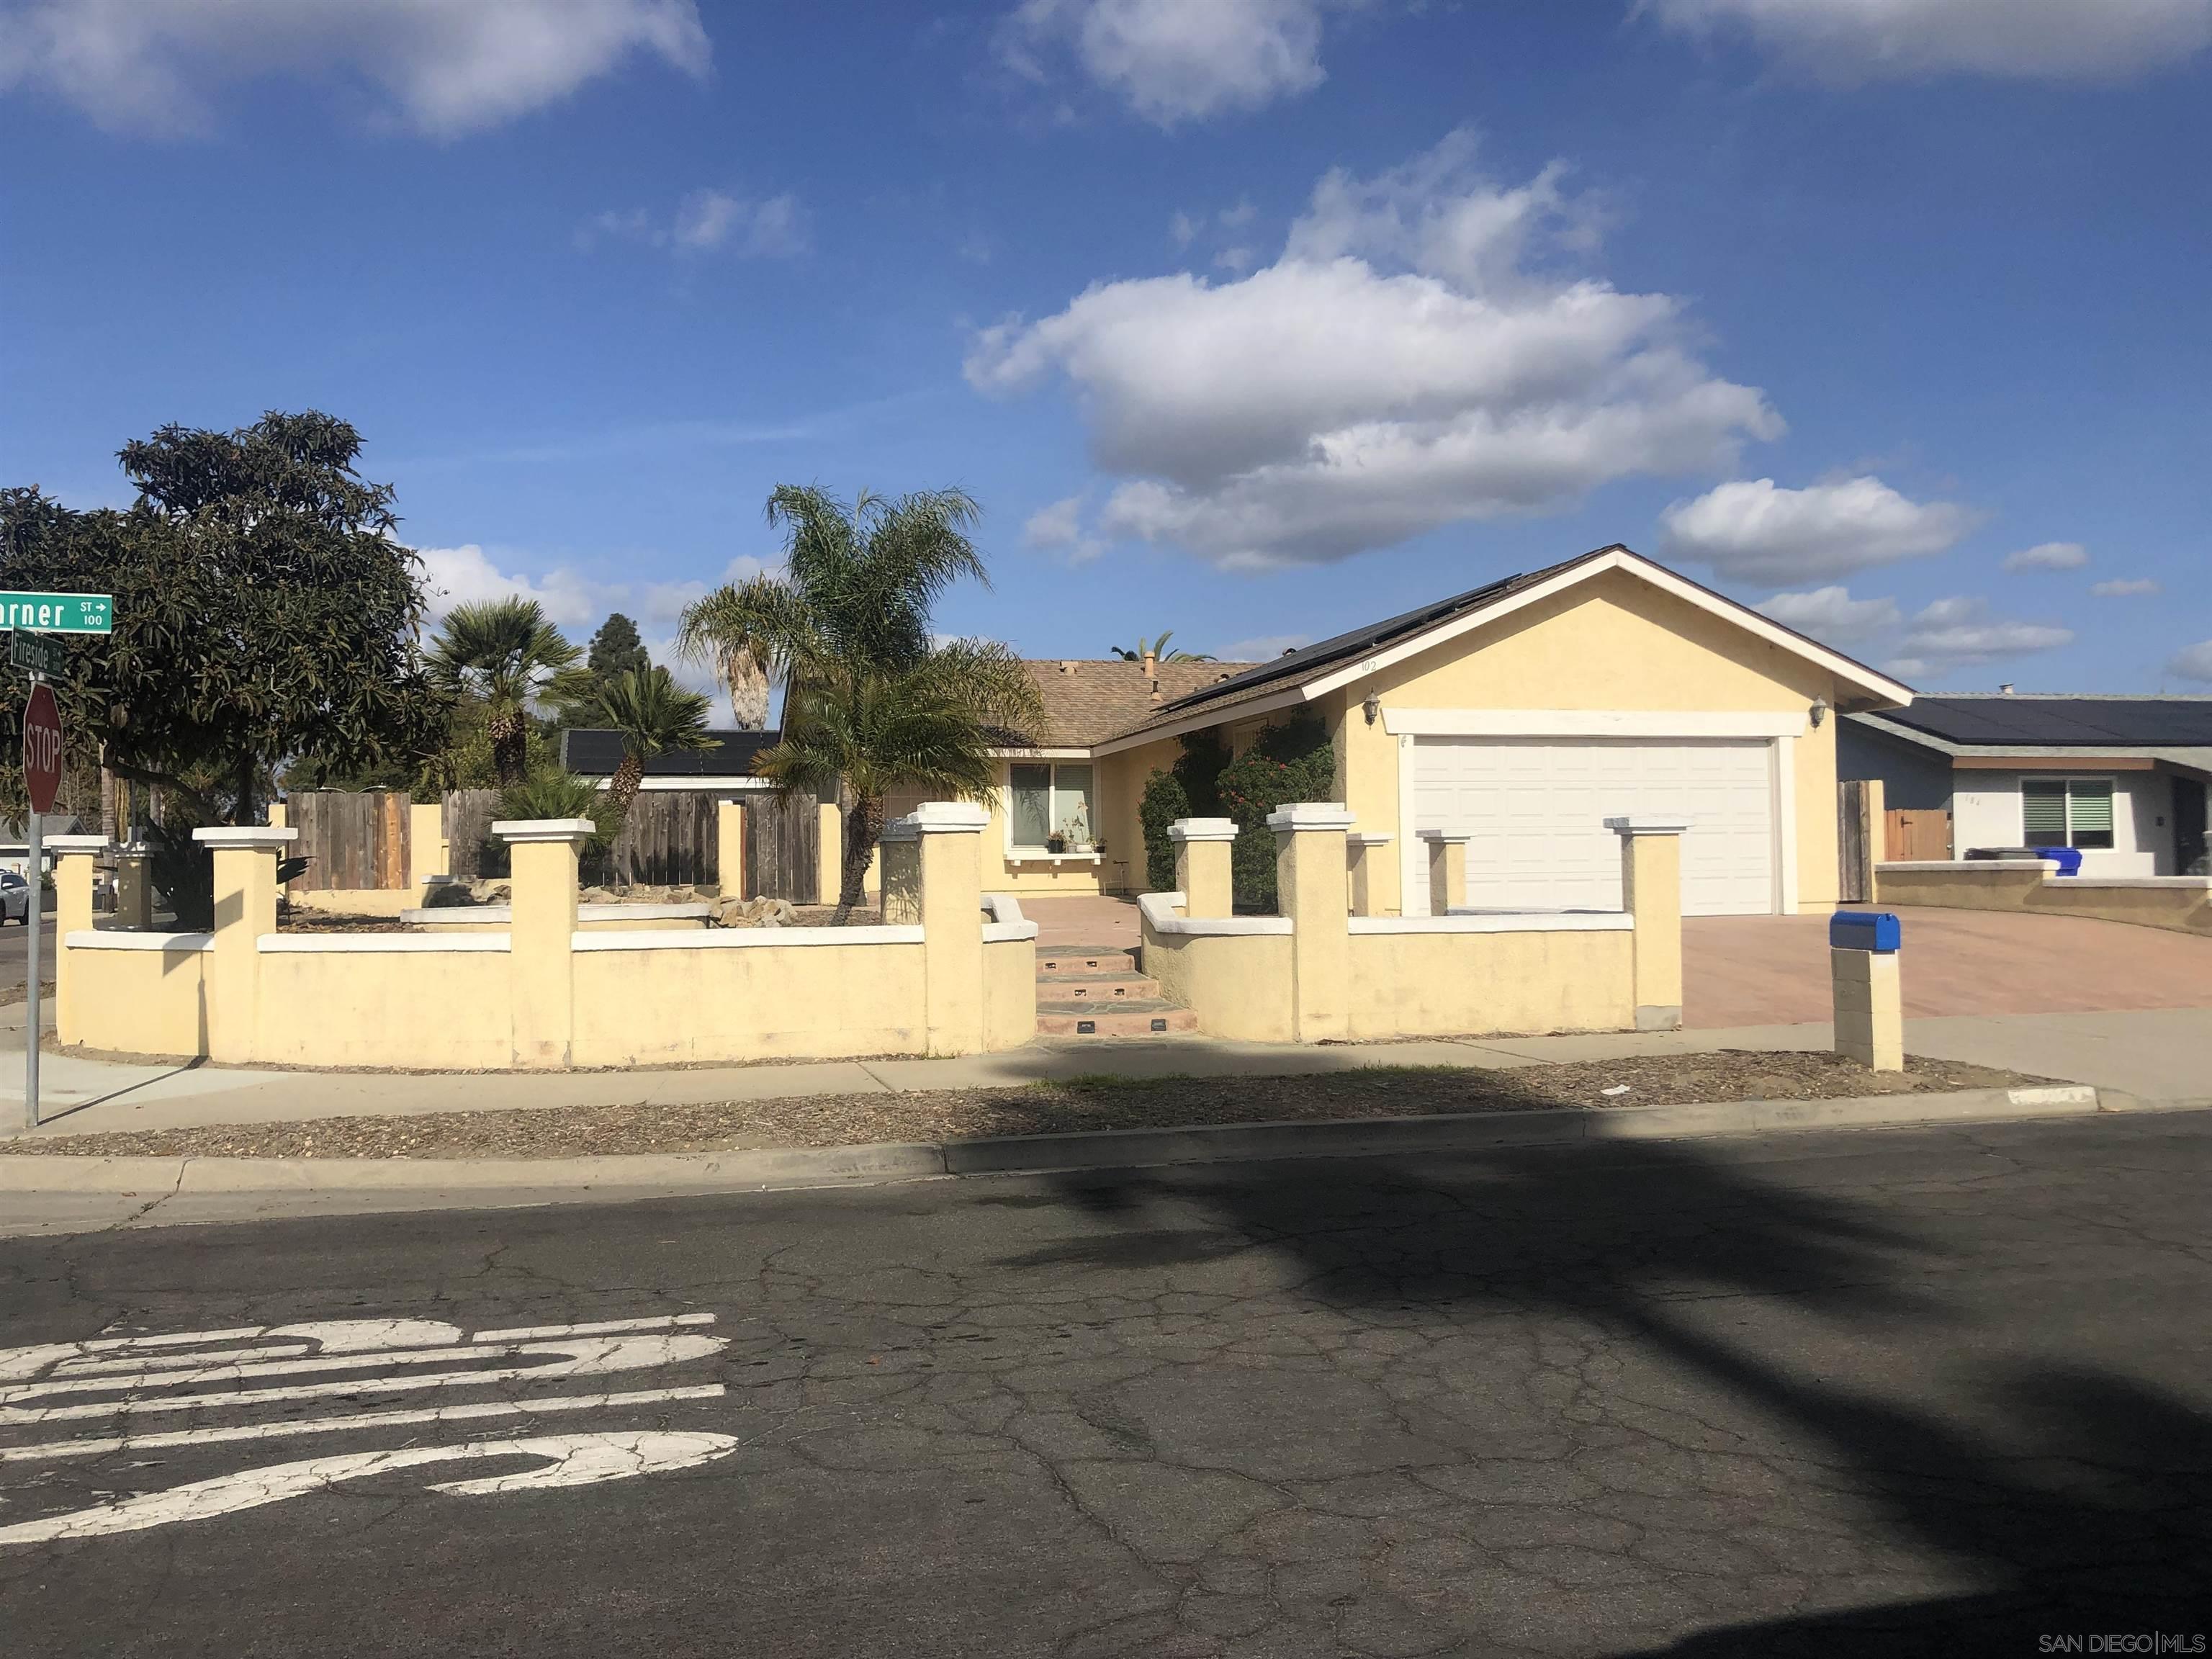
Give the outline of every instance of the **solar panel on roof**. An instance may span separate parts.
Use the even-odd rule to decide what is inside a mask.
[[[2069,697],[2001,696],[1949,698],[1923,696],[1905,708],[1885,712],[1884,718],[1948,742],[1963,744],[2067,746],[2212,746],[2212,698]]]

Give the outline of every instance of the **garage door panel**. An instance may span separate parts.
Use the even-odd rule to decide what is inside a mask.
[[[1771,750],[1765,742],[1607,740],[1422,739],[1413,748],[1416,829],[1468,831],[1468,902],[1498,908],[1620,908],[1622,902],[1619,839],[1602,827],[1604,817],[1625,814],[1681,817],[1692,824],[1683,841],[1684,906],[1687,915],[1763,913],[1775,908]],[[1427,913],[1425,859],[1417,859],[1407,910]]]

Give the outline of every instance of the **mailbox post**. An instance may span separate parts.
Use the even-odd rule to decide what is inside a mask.
[[[1830,933],[1835,1051],[1877,1071],[1901,1071],[1904,1066],[1899,957],[1902,929],[1894,914],[1875,912],[1839,912],[1832,915]]]

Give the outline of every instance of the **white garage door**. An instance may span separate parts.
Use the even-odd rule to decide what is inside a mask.
[[[1604,817],[1628,814],[1682,817],[1691,823],[1682,845],[1686,915],[1767,913],[1777,908],[1771,744],[1763,741],[1711,740],[1420,738],[1413,744],[1416,828],[1468,831],[1468,902],[1480,908],[1620,908],[1622,902],[1620,838],[1603,826]],[[1426,848],[1414,861],[1415,891],[1408,895],[1407,913],[1428,915]]]

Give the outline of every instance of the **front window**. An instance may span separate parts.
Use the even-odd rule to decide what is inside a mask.
[[[1088,763],[1017,763],[1011,767],[1011,821],[1013,846],[1022,850],[1046,850],[1058,836],[1068,852],[1089,852],[1093,842],[1092,767]]]
[[[2056,779],[2035,778],[2022,780],[2024,844],[2029,847],[2069,847],[2079,849],[2111,849],[2114,845],[2113,786],[2111,779]]]

